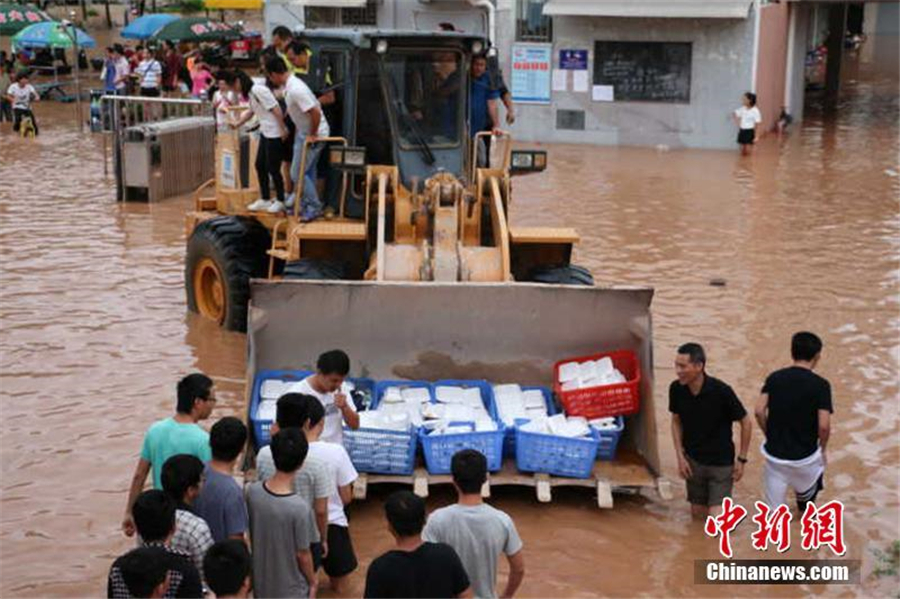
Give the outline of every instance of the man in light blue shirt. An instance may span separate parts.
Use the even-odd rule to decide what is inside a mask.
[[[154,489],[162,489],[161,474],[163,465],[169,457],[180,454],[186,454],[195,456],[205,463],[212,459],[209,441],[209,434],[197,424],[201,420],[207,419],[211,414],[216,401],[212,380],[204,374],[194,373],[183,378],[178,384],[178,397],[175,416],[155,422],[145,435],[139,460],[132,479],[122,527],[127,536],[133,536],[135,529],[131,511],[134,501],[143,489],[146,479],[152,467]]]

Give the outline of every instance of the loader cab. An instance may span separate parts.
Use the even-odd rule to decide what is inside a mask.
[[[403,186],[410,188],[442,170],[464,179],[467,169],[469,140],[467,130],[469,70],[472,53],[481,51],[485,44],[483,38],[452,32],[396,32],[329,30],[307,30],[302,38],[311,46],[310,84],[314,91],[333,91],[333,103],[322,106],[334,134],[346,137],[351,145],[366,147],[366,163],[398,166]],[[352,214],[353,204],[362,201],[362,176],[352,181],[348,206]]]

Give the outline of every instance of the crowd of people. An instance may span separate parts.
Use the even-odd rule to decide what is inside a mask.
[[[139,546],[116,560],[109,571],[109,597],[199,597],[210,591],[221,597],[316,597],[322,571],[336,597],[350,593],[349,576],[359,568],[346,507],[352,500],[352,485],[359,475],[342,444],[344,426],[355,430],[361,423],[347,378],[351,361],[345,352],[335,349],[319,356],[315,372],[278,400],[269,443],[255,455],[255,478],[248,477],[243,488],[234,478],[235,467],[247,443],[248,429],[237,417],[221,417],[208,433],[197,424],[211,416],[217,401],[213,381],[203,374],[192,374],[179,381],[175,416],[155,422],[146,433],[131,485],[122,526],[128,536],[138,535]],[[513,597],[524,579],[523,543],[510,516],[484,502],[480,491],[487,479],[487,458],[475,450],[461,450],[452,457],[452,481],[459,497],[455,504],[426,513],[424,501],[409,491],[396,491],[386,499],[383,510],[395,547],[371,562],[365,575],[365,597]],[[833,407],[829,382],[814,372],[824,347],[816,334],[799,331],[791,340],[792,365],[769,374],[762,386],[754,415],[766,438],[760,450],[764,463],[764,496],[771,507],[782,504],[792,489],[800,512],[822,491]],[[677,378],[670,386],[669,407],[679,473],[684,477],[693,516],[706,519],[730,496],[749,459],[752,420],[731,386],[707,373],[705,350],[695,342],[678,347],[675,363]],[[502,555],[508,562],[509,573],[502,593],[497,593],[498,563]],[[740,423],[739,452],[734,448],[733,423]],[[152,476],[153,490],[143,490],[147,477]]]
[[[319,79],[310,76],[311,47],[305,41],[294,36],[290,29],[281,25],[273,30],[272,44],[261,53],[261,79],[252,80],[241,70],[220,70],[214,74],[215,86],[212,98],[219,127],[240,127],[250,123],[259,131],[259,141],[255,165],[261,197],[247,206],[248,210],[281,213],[295,208],[295,201],[299,201],[300,221],[307,222],[323,217],[330,218],[336,210],[334,194],[328,191],[329,165],[321,158],[325,144],[321,138],[342,134],[340,112],[337,106],[338,91],[327,66]],[[511,96],[501,77],[489,75],[487,55],[473,56],[469,94],[469,132],[472,136],[481,131],[498,131],[501,125],[498,104],[506,106],[506,123],[513,124],[515,115]],[[319,197],[318,179],[326,179],[324,199]],[[483,142],[478,161],[484,165],[488,154]],[[305,155],[305,165],[300,173]]]
[[[208,99],[214,81],[211,64],[205,60],[202,48],[198,46],[186,46],[182,49],[171,41],[163,41],[159,47],[153,48],[140,44],[133,48],[117,43],[107,47],[100,76],[106,94],[137,95],[148,97],[192,97],[198,99]]]
[[[126,536],[138,535],[138,547],[113,561],[108,578],[108,597],[202,597],[209,591],[221,597],[302,597],[316,597],[322,571],[336,597],[349,595],[349,577],[359,566],[352,540],[346,506],[352,501],[352,484],[359,476],[342,444],[343,427],[359,428],[359,415],[346,382],[351,362],[345,351],[333,350],[319,356],[315,373],[302,381],[297,390],[278,398],[270,442],[255,455],[255,478],[241,487],[233,476],[236,465],[247,443],[248,431],[243,421],[233,417],[220,418],[207,433],[198,423],[211,417],[217,400],[213,380],[199,373],[186,376],[178,384],[175,416],[155,422],[146,433],[131,485],[122,526]],[[496,597],[498,560],[505,555],[510,572],[501,597],[513,597],[524,577],[523,543],[510,516],[484,503],[480,492],[487,479],[487,461],[480,452],[465,449],[452,456],[452,476],[459,502],[428,514],[423,500],[407,490],[393,493],[385,500],[385,517],[395,547],[372,562],[365,575],[365,597]],[[152,477],[152,490],[143,490],[147,477]]]

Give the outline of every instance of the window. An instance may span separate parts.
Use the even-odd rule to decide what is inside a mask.
[[[542,14],[543,8],[546,0],[517,0],[516,29],[516,40],[527,42],[552,42],[552,18]]]
[[[305,6],[305,27],[310,28],[354,27],[365,26],[377,26],[377,0],[368,0],[366,6],[361,8],[338,8]]]
[[[409,51],[388,52],[384,62],[392,113],[397,123],[400,146],[404,149],[436,147],[453,147],[459,144],[465,102],[464,91],[465,77],[461,55],[451,50]]]
[[[377,26],[377,7],[375,1],[368,0],[366,6],[361,8],[345,8],[341,9],[341,21],[343,26]]]
[[[305,28],[328,28],[340,26],[339,17],[340,13],[338,9],[326,7],[321,7],[307,6],[305,9]]]

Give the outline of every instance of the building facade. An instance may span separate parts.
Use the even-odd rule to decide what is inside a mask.
[[[707,148],[729,148],[735,145],[736,130],[732,116],[746,90],[756,92],[765,130],[773,129],[783,108],[799,122],[809,81],[820,77],[822,87],[836,95],[848,11],[846,2],[793,0],[269,0],[266,5],[267,30],[280,23],[295,27],[371,27],[383,29],[435,30],[445,22],[462,31],[486,35],[498,50],[500,67],[516,102],[517,121],[511,128],[516,138],[524,141]],[[872,14],[882,13],[884,23],[897,16],[897,2],[879,2],[877,10],[866,9],[866,26],[875,31]]]

